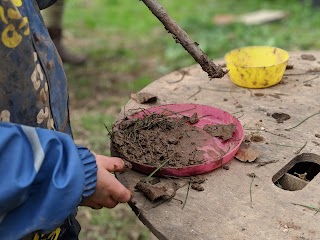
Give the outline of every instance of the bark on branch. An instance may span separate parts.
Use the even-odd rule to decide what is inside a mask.
[[[149,9],[162,23],[167,31],[172,34],[172,36],[176,42],[181,44],[188,53],[194,58],[197,63],[199,63],[203,70],[208,73],[209,79],[216,78],[221,78],[228,72],[223,70],[220,66],[214,64],[212,60],[210,60],[206,54],[199,48],[199,44],[193,41],[183,29],[179,27],[179,26],[175,20],[171,18],[164,8],[155,0],[142,0]]]

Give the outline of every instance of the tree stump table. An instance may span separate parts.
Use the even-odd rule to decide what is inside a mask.
[[[153,82],[140,91],[157,95],[158,101],[154,104],[140,104],[130,99],[119,115],[120,120],[129,110],[173,103],[192,103],[212,106],[228,112],[239,119],[245,130],[246,138],[261,155],[251,163],[233,159],[225,166],[203,175],[206,180],[202,185],[205,190],[199,191],[189,188],[190,184],[185,184],[187,179],[175,179],[161,178],[162,183],[177,181],[180,186],[172,199],[152,203],[141,193],[135,190],[133,198],[129,204],[138,217],[153,233],[158,239],[173,240],[205,240],[222,239],[231,240],[264,239],[285,240],[320,239],[320,169],[320,52],[310,51],[306,52],[291,52],[289,62],[282,81],[275,86],[263,89],[249,89],[238,87],[231,82],[227,74],[221,79],[210,79],[198,64],[169,74]],[[123,184],[132,189],[145,175],[131,170],[116,176]],[[214,63],[223,64],[223,60],[218,60]]]

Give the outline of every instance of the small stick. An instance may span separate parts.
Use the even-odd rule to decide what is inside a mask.
[[[296,125],[292,127],[285,129],[283,129],[288,131],[299,126],[304,122],[310,118],[318,114],[320,114],[320,112],[316,112],[318,113],[315,113],[310,116],[309,116],[302,121]]]
[[[314,75],[318,73],[315,71],[307,71],[303,73],[284,73],[283,77],[284,76],[294,76],[309,75]]]
[[[319,211],[320,213],[320,204],[319,206],[316,210],[315,214],[313,215],[316,215]]]
[[[200,93],[201,89],[201,87],[198,87],[198,88],[197,92],[188,97],[187,99],[189,99],[193,97],[199,93]]]
[[[238,119],[244,116],[244,112],[241,116],[235,117]]]
[[[295,152],[295,154],[299,154],[307,144],[307,140],[302,147],[298,150]]]
[[[252,179],[250,185],[250,196],[251,208],[252,206],[253,199],[252,196],[252,188],[253,182],[256,176],[255,173],[249,173],[251,174],[246,174]]]
[[[294,203],[290,203],[297,206],[299,206],[304,207],[309,209],[312,210],[316,211],[315,215],[316,214],[320,211],[320,206],[318,207],[310,206],[302,204]]]
[[[106,124],[104,124],[104,125],[108,132],[108,135],[111,135],[111,132],[108,128]]]
[[[205,72],[207,72],[210,79],[215,78],[221,78],[228,72],[224,70],[219,66],[215,65],[212,60],[210,60],[206,54],[198,47],[199,44],[193,41],[183,29],[179,26],[175,20],[171,18],[164,8],[155,0],[142,0],[149,9],[162,23],[167,31],[172,34],[173,37],[176,42],[181,44],[184,48],[200,65]]]
[[[241,110],[236,112],[230,113],[233,115],[239,113],[243,113],[245,111]]]
[[[280,160],[269,160],[271,161],[262,162],[258,163],[257,167],[265,166],[265,165],[278,162]]]
[[[248,128],[245,128],[245,130],[256,131],[260,131],[269,133],[276,136],[282,137],[287,139],[291,139],[290,138],[282,134],[280,134],[274,133],[265,129]]]
[[[250,186],[250,198],[251,206],[253,201],[252,196],[252,188],[253,182],[255,177],[253,176],[254,177],[250,177],[252,178]]]
[[[147,201],[147,197],[146,199],[145,197],[144,202],[141,207],[137,215],[138,218],[140,216],[142,212],[144,207],[145,207]]]
[[[169,81],[165,81],[170,84],[177,83],[183,80],[185,76],[188,72],[184,70],[181,70],[180,72],[182,76],[181,77],[181,78],[175,81],[170,81],[172,82]]]
[[[288,139],[290,139],[290,138],[282,134],[273,133],[273,132],[266,130],[264,130],[264,131],[273,135],[274,135]]]
[[[285,147],[300,148],[302,147],[289,145],[283,144],[281,144],[269,142],[267,143],[270,144],[277,146]]]
[[[302,82],[305,83],[306,83],[318,78],[319,78],[320,75],[318,75],[308,80]]]
[[[193,97],[199,93],[200,93],[201,90],[206,90],[220,92],[229,92],[227,93],[234,92],[239,93],[239,91],[233,91],[221,89],[215,89],[209,88],[199,87],[198,85],[198,91],[192,95],[187,98],[188,99],[192,98]]]
[[[182,209],[185,207],[189,192],[191,184],[190,180],[188,186],[188,187],[185,199],[183,204]]]
[[[170,200],[174,199],[174,196],[170,196],[169,198],[164,199],[161,201],[153,205],[152,208],[155,208],[163,204],[164,203],[168,202]]]
[[[158,171],[167,163],[169,163],[167,162],[171,159],[169,158],[165,161],[159,166],[148,176],[147,176],[146,180],[148,180]]]
[[[229,92],[236,93],[241,93],[241,91],[232,90],[226,89],[217,89],[211,88],[201,87],[202,90],[206,90],[220,92],[226,92],[231,93]]]

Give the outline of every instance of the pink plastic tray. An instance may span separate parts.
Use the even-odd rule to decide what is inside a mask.
[[[229,124],[233,123],[236,127],[236,128],[231,139],[224,141],[217,137],[213,137],[200,148],[199,149],[204,151],[203,157],[204,159],[204,163],[180,168],[164,167],[157,171],[156,176],[178,176],[178,177],[195,175],[209,172],[225,164],[231,160],[237,152],[244,137],[244,131],[242,125],[237,119],[227,112],[220,109],[209,106],[196,104],[169,104],[153,107],[130,115],[129,118],[142,118],[147,113],[159,113],[165,114],[164,110],[168,110],[168,114],[172,115],[172,112],[177,112],[181,116],[182,115],[190,117],[195,113],[197,113],[200,120],[195,124],[193,126],[203,129],[204,126],[208,124]],[[135,171],[148,175],[154,171],[156,167],[138,163],[131,162]]]

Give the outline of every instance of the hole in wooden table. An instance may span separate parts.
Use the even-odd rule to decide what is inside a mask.
[[[277,173],[273,176],[272,180],[275,185],[280,188],[286,190],[291,191],[295,191],[303,189],[306,185],[314,179],[320,171],[320,156],[316,154],[310,153],[302,153],[294,158]]]

